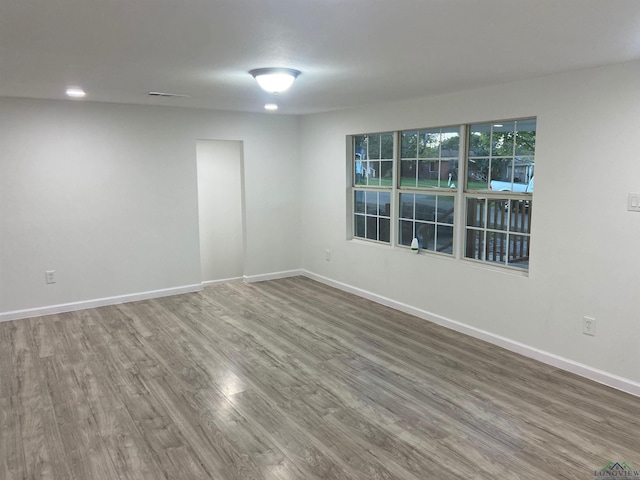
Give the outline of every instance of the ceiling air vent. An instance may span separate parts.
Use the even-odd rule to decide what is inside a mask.
[[[149,97],[150,96],[165,97],[190,97],[190,95],[178,94],[163,92],[153,91],[148,92]]]

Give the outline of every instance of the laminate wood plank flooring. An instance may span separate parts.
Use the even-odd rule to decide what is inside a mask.
[[[0,480],[35,479],[83,480],[154,479],[360,480],[475,479],[588,479],[609,462],[622,462],[640,469],[640,399],[303,277],[248,284],[230,283],[207,287],[201,292],[11,322],[0,323]]]

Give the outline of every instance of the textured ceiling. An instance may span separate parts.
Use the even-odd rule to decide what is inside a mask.
[[[282,113],[305,114],[438,94],[599,65],[640,59],[640,0],[175,0],[0,0],[0,96],[44,98],[63,98],[67,85],[85,88],[88,100],[125,103],[185,106],[240,111],[259,111],[274,97],[261,91],[247,71],[258,67],[287,66],[303,71],[293,87],[276,99]],[[189,95],[184,98],[159,98],[146,95],[149,90]]]

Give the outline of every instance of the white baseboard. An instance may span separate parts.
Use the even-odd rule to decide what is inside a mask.
[[[479,339],[541,362],[611,387],[640,397],[640,383],[586,365],[477,328],[394,300],[305,270],[290,270],[280,272],[203,282],[204,283],[145,292],[29,309],[12,311],[0,313],[0,322],[8,321],[98,307],[199,291],[205,286],[219,283],[242,280],[248,283],[285,278],[302,275],[325,284],[415,316],[453,330]]]
[[[201,284],[190,285],[125,295],[101,298],[92,300],[68,303],[29,309],[12,311],[0,313],[0,322],[23,319],[33,317],[74,311],[98,307],[156,298],[199,291],[203,288]]]
[[[539,349],[447,318],[426,311],[353,286],[324,277],[303,269],[300,273],[309,278],[325,284],[415,316],[453,330],[504,348],[511,351],[591,380],[640,397],[640,383],[633,381]]]
[[[190,285],[159,290],[95,299],[84,301],[67,303],[14,311],[0,312],[0,322],[9,321],[86,309],[155,298],[199,291],[205,286],[235,281],[244,281],[248,283],[269,280],[284,278],[302,275],[302,270],[291,270],[258,275],[238,277],[203,282],[199,284]]]
[[[286,278],[290,277],[303,275],[303,270],[290,270],[288,271],[284,271],[265,274],[256,275],[250,276],[245,275],[243,278],[244,282],[249,283]]]
[[[244,280],[242,276],[238,277],[233,277],[224,279],[216,280],[203,281],[201,286],[209,286],[224,283],[236,282]]]

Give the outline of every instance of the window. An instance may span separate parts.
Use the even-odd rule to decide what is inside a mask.
[[[390,243],[391,235],[391,197],[393,185],[394,157],[394,135],[389,133],[360,135],[353,137],[353,213],[353,236],[386,243]]]
[[[500,264],[507,266],[526,269],[529,263],[534,166],[536,119],[472,125],[468,128],[467,169],[467,180],[465,192],[466,215],[465,258]]]
[[[409,247],[415,237],[421,250],[477,261],[527,270],[529,263],[536,129],[536,118],[423,129],[352,136],[352,236],[400,247]]]
[[[444,253],[453,254],[454,232],[454,211],[460,142],[460,127],[448,127],[431,129],[404,131],[399,133],[401,154],[399,184],[398,245],[410,246],[413,238],[417,238],[420,249]]]

